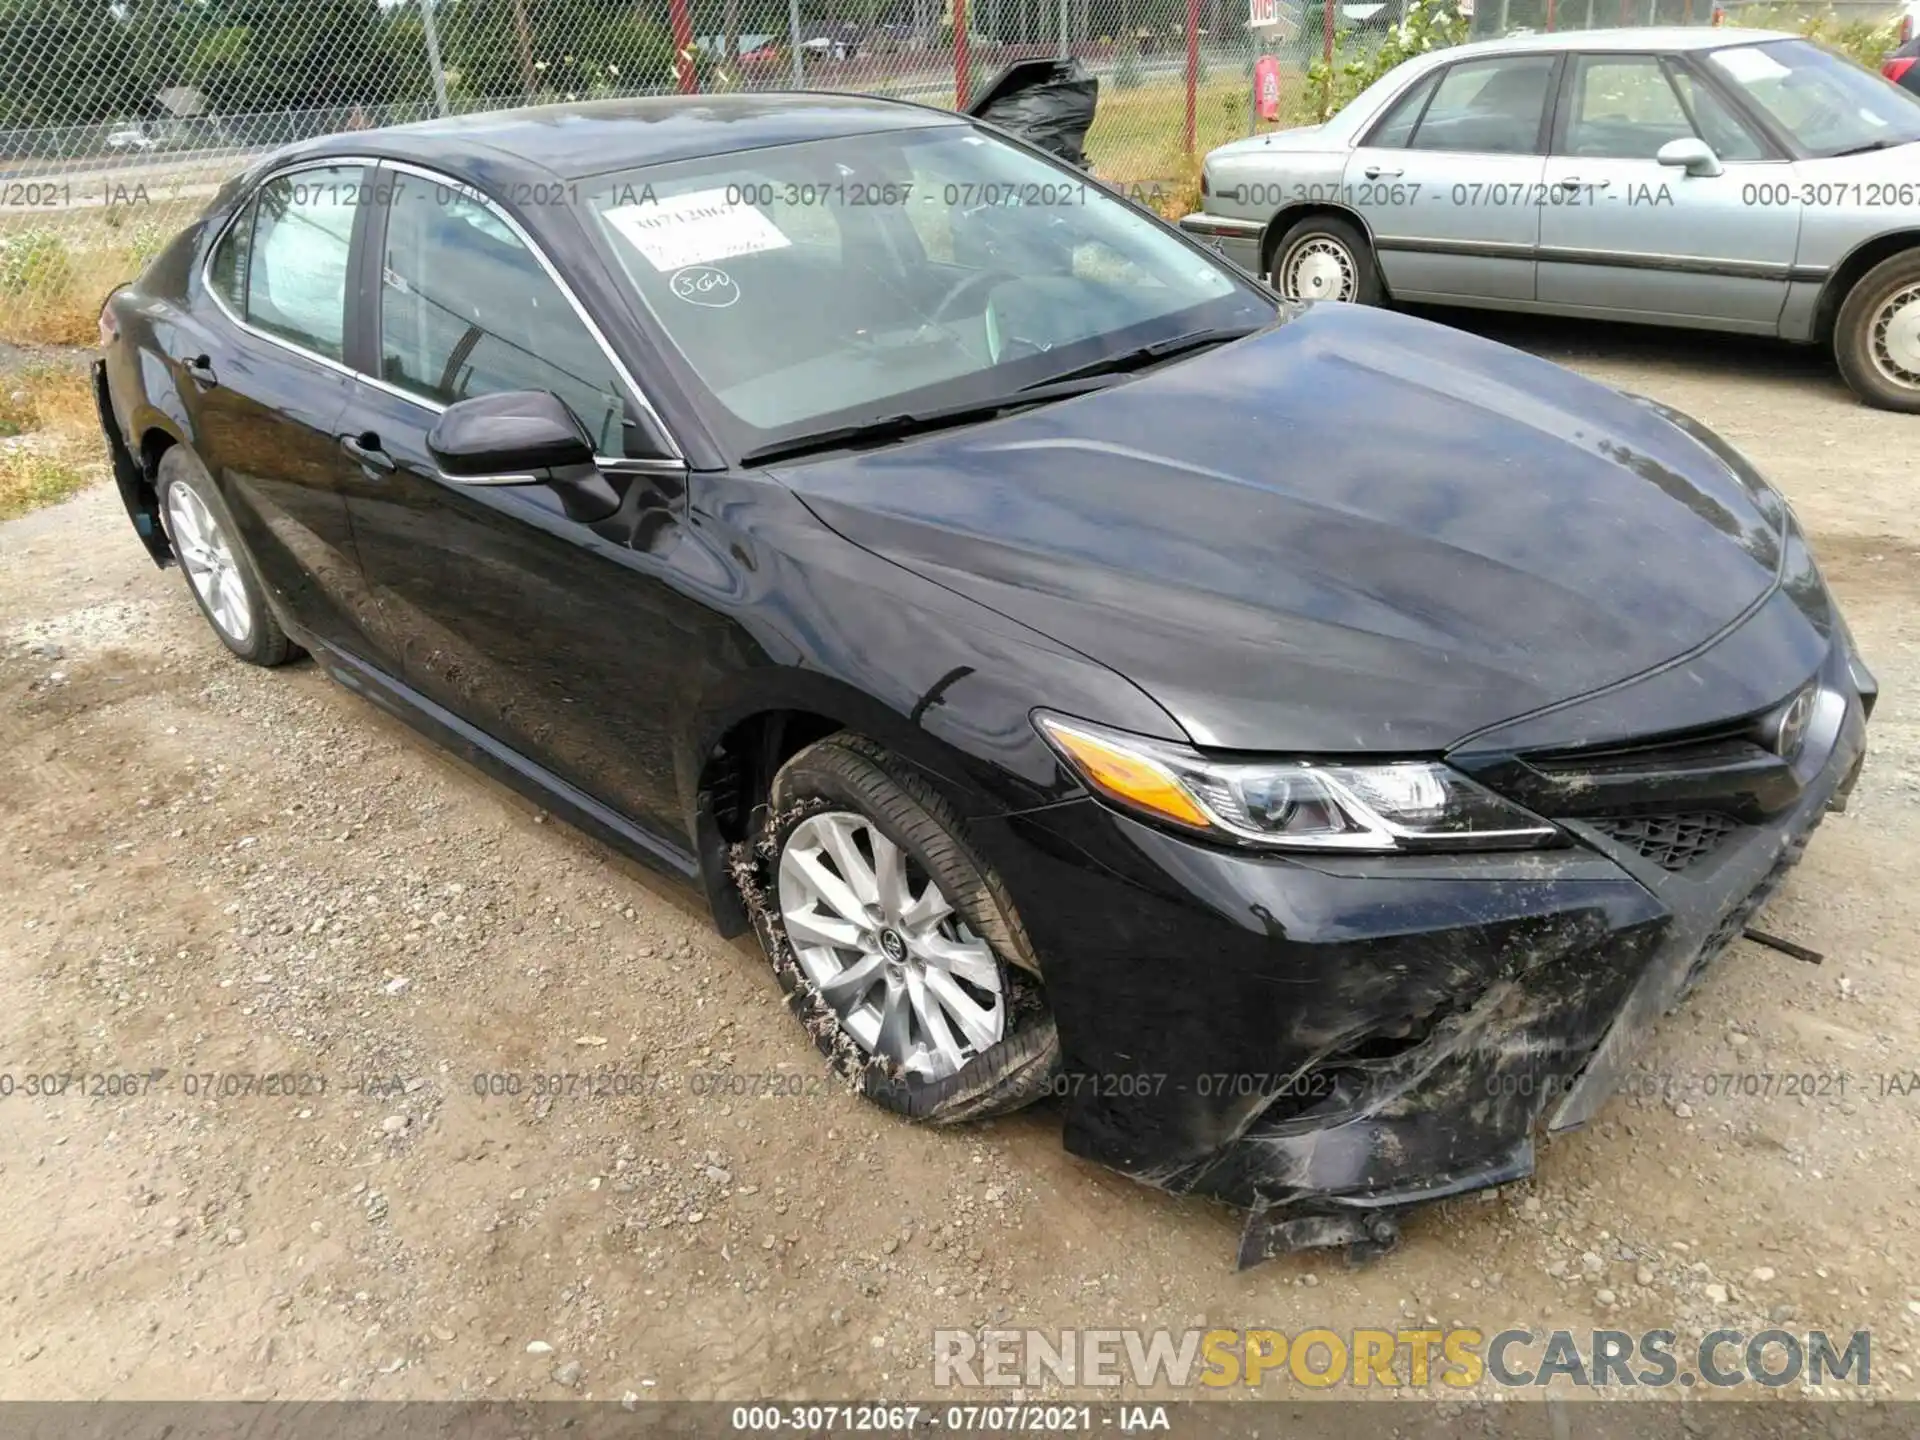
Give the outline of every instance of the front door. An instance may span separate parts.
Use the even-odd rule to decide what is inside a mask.
[[[1546,116],[1558,56],[1551,54],[1520,54],[1456,63],[1402,97],[1348,159],[1342,193],[1367,220],[1387,288],[1396,299],[1533,300]]]
[[[677,845],[687,846],[670,741],[683,722],[681,687],[704,613],[665,581],[683,533],[684,473],[619,463],[628,403],[611,362],[519,234],[492,206],[449,185],[397,173],[383,178],[386,223],[369,355],[379,383],[359,382],[339,429],[339,442],[363,474],[349,502],[360,555],[381,602],[389,644],[380,663],[419,693],[505,746]],[[598,498],[544,486],[465,484],[441,477],[427,449],[427,435],[446,406],[474,396],[524,390],[550,390],[568,403],[607,461]]]
[[[1785,302],[1802,217],[1792,167],[1736,116],[1710,85],[1669,57],[1607,52],[1571,56],[1546,174],[1552,200],[1542,212],[1538,298],[1544,303],[1630,319],[1710,323],[1716,327],[1772,332]],[[1663,145],[1677,139],[1701,139],[1715,152],[1718,174],[1692,173],[1654,158]]]

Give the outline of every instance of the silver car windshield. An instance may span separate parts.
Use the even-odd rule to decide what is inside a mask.
[[[620,268],[722,413],[714,417],[742,446],[819,428],[822,420],[966,402],[1013,390],[1086,362],[1202,328],[1272,322],[1274,300],[1079,171],[1060,168],[967,125],[937,125],[742,151],[594,178],[582,196]]]
[[[1714,68],[1811,155],[1826,157],[1920,141],[1920,99],[1855,64],[1804,41],[1784,40],[1715,50],[1707,57]]]

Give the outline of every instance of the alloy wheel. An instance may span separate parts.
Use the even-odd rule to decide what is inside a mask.
[[[1869,325],[1868,352],[1877,371],[1890,382],[1907,389],[1920,389],[1920,284],[1911,284],[1897,291],[1881,304]]]
[[[787,837],[778,868],[778,901],[786,934],[801,969],[860,1049],[922,1080],[943,1080],[1002,1039],[1007,1021],[1001,970],[989,945],[970,930],[934,881],[914,859],[857,812],[833,811],[807,817]]]
[[[1302,238],[1289,249],[1280,266],[1281,292],[1289,300],[1353,300],[1358,288],[1358,265],[1351,251],[1338,240],[1326,234],[1312,234]]]
[[[175,483],[167,489],[167,512],[172,543],[193,588],[216,626],[235,644],[246,646],[254,627],[252,608],[231,544],[208,505],[185,484]]]

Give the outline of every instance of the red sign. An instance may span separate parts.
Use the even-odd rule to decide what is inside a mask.
[[[1280,111],[1280,72],[1277,58],[1271,55],[1262,55],[1256,64],[1254,71],[1255,96],[1258,113],[1262,119],[1270,121],[1278,120]]]

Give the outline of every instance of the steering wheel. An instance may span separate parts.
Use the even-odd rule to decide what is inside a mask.
[[[995,270],[977,271],[963,277],[946,292],[935,305],[928,318],[927,324],[938,326],[947,324],[952,313],[957,310],[962,300],[969,298],[977,291],[987,290],[1016,278],[1006,272]]]

